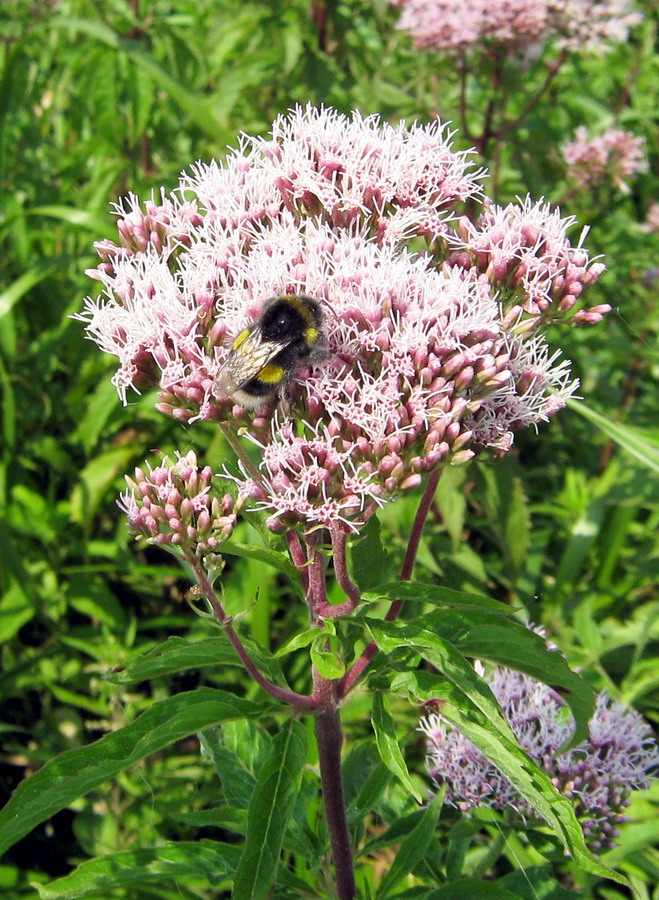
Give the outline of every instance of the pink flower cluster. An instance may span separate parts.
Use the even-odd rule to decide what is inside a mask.
[[[538,766],[547,772],[557,789],[572,802],[588,843],[594,851],[614,846],[619,824],[627,820],[624,811],[629,804],[631,791],[648,787],[659,765],[659,750],[648,725],[637,712],[612,701],[604,692],[598,696],[595,712],[589,724],[589,738],[570,751],[559,754],[560,748],[568,741],[573,729],[573,721],[567,713],[563,700],[547,686],[525,675],[504,667],[493,667],[485,672],[485,677],[501,707],[511,728],[521,745]],[[442,721],[441,716],[433,714],[423,719],[419,728],[427,735],[427,769],[437,785],[447,784],[447,802],[464,811],[484,805],[506,811],[521,823],[537,820],[537,816],[504,775],[459,731]]]
[[[127,516],[130,527],[136,536],[141,535],[151,542],[183,547],[194,546],[198,554],[203,555],[215,551],[220,542],[229,538],[236,523],[236,513],[234,499],[228,494],[221,498],[212,495],[214,473],[210,467],[199,467],[195,453],[191,450],[184,456],[177,455],[176,461],[165,457],[157,467],[147,466],[147,470],[136,468],[133,478],[126,477],[127,489],[118,502]]]
[[[649,208],[645,222],[641,225],[641,229],[646,233],[650,234],[659,231],[659,203],[653,203]]]
[[[309,106],[277,119],[268,138],[244,137],[225,162],[197,163],[172,195],[141,207],[134,196],[118,207],[120,242],[97,244],[103,262],[89,274],[100,281],[104,292],[81,313],[92,339],[120,360],[114,382],[125,403],[127,389],[158,383],[160,410],[188,423],[203,419],[245,429],[262,450],[259,478],[244,470],[239,488],[272,513],[272,527],[293,523],[354,529],[383,501],[421,481],[423,474],[440,464],[465,461],[484,448],[505,453],[516,429],[542,421],[562,406],[577,385],[545,344],[541,331],[553,321],[589,324],[599,320],[609,307],[583,308],[582,291],[598,278],[604,267],[590,261],[580,242],[573,248],[566,232],[573,223],[545,204],[527,199],[503,208],[487,203],[479,219],[459,217],[462,203],[480,196],[479,176],[466,153],[453,151],[445,125],[394,126],[356,113],[349,117]],[[269,297],[301,293],[321,300],[330,356],[321,364],[299,367],[290,383],[255,410],[244,410],[218,391],[215,380],[237,334],[255,322]]]
[[[522,51],[551,41],[555,46],[575,52],[604,52],[612,42],[626,42],[629,28],[641,21],[641,15],[633,10],[628,0],[463,0],[459,3],[454,0],[391,0],[392,4],[403,9],[398,28],[410,35],[416,48],[448,52],[477,50],[491,43]]]
[[[563,157],[568,166],[568,177],[581,188],[591,190],[610,183],[624,193],[629,193],[628,180],[636,174],[647,170],[647,162],[644,150],[644,138],[636,137],[633,133],[611,128],[598,137],[590,138],[585,127],[581,126],[576,131],[574,140],[565,144],[561,149]]]

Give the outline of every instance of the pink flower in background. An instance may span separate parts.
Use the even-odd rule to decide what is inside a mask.
[[[574,140],[563,145],[561,149],[563,157],[568,166],[568,177],[582,188],[591,190],[603,185],[612,184],[624,193],[629,193],[629,181],[634,175],[647,170],[647,161],[644,150],[644,137],[636,137],[633,133],[611,128],[598,137],[589,137],[586,128],[582,126],[576,129]]]
[[[642,230],[647,233],[651,233],[659,231],[659,203],[655,203],[650,206],[645,222],[641,226]]]
[[[415,48],[447,52],[478,50],[490,43],[506,46],[517,51],[531,50],[534,45],[550,43],[577,53],[606,51],[612,42],[626,42],[629,28],[641,21],[641,15],[625,0],[490,0],[395,0],[391,3],[403,11],[397,27],[412,37]]]
[[[522,747],[539,767],[545,770],[558,790],[571,801],[580,820],[587,840],[594,851],[614,846],[619,824],[627,820],[624,811],[629,805],[631,791],[648,787],[659,765],[659,750],[648,725],[637,712],[613,701],[604,692],[598,696],[595,713],[589,722],[589,738],[567,752],[559,753],[573,732],[573,721],[560,696],[550,688],[526,675],[504,667],[495,666],[486,670],[484,676],[501,706],[507,721]],[[521,824],[537,821],[537,816],[505,776],[458,730],[442,720],[441,715],[433,714],[421,720],[420,728],[427,736],[427,769],[438,786],[447,785],[446,801],[464,811],[482,806],[505,810]]]
[[[158,385],[160,410],[190,424],[202,419],[242,428],[261,447],[260,473],[244,472],[238,478],[241,494],[271,512],[272,528],[294,524],[354,529],[397,491],[417,486],[425,473],[442,463],[465,461],[486,447],[501,454],[510,448],[515,430],[545,420],[564,404],[577,385],[547,346],[542,331],[552,321],[592,324],[608,307],[583,308],[582,293],[604,270],[566,236],[572,220],[529,198],[502,208],[487,202],[479,219],[462,216],[464,201],[479,197],[481,171],[475,170],[467,153],[453,151],[445,125],[390,126],[376,117],[348,116],[309,106],[277,119],[268,138],[245,137],[224,162],[197,163],[172,195],[141,207],[134,196],[118,206],[120,243],[100,242],[101,265],[90,273],[103,286],[100,298],[87,301],[82,317],[93,340],[120,360],[114,382],[125,403],[128,390]],[[268,298],[300,293],[320,300],[328,346],[327,359],[297,366],[290,381],[253,410],[243,409],[221,391],[216,379],[237,335],[256,322]]]

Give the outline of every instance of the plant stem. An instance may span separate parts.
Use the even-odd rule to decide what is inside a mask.
[[[245,471],[253,480],[258,486],[263,486],[263,477],[251,460],[231,426],[227,423],[221,423],[220,428],[227,442],[238,458],[243,465]]]
[[[199,585],[210,603],[216,618],[223,628],[228,638],[246,669],[256,682],[272,697],[306,712],[314,712],[318,707],[318,703],[315,697],[296,693],[276,685],[268,680],[259,670],[250,657],[240,638],[234,629],[217,596],[199,561],[191,551],[185,550],[185,559],[192,570]]]
[[[429,475],[414,521],[399,578],[402,582],[410,580],[425,524],[441,474],[442,470],[436,467]],[[343,698],[352,688],[368,666],[378,650],[376,643],[372,640],[366,647],[350,669],[339,682],[338,689],[339,698]],[[403,605],[402,599],[393,602],[385,617],[386,621],[392,621],[396,619]]]
[[[361,596],[359,589],[351,580],[348,573],[346,553],[347,545],[347,534],[338,528],[331,528],[330,533],[332,548],[334,571],[338,584],[348,598],[344,603],[333,605],[325,599],[321,602],[315,602],[315,611],[320,618],[339,618],[347,615],[354,611],[360,602]]]
[[[351,846],[346,813],[341,768],[341,747],[343,738],[339,713],[337,706],[336,682],[324,679],[314,672],[315,689],[313,694],[321,701],[324,708],[315,716],[315,733],[318,746],[320,774],[323,800],[334,865],[338,900],[354,900],[356,893]]]

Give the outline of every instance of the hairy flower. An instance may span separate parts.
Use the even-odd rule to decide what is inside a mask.
[[[505,453],[517,429],[544,420],[562,406],[577,384],[546,346],[541,331],[552,321],[591,323],[608,308],[584,309],[581,292],[598,278],[604,266],[591,263],[580,242],[573,248],[566,234],[572,220],[529,198],[502,208],[486,202],[482,215],[473,221],[461,215],[464,201],[479,197],[481,172],[474,170],[467,153],[453,151],[445,125],[391,126],[375,117],[343,116],[331,110],[308,107],[278,118],[268,138],[245,137],[223,163],[196,164],[173,195],[140,207],[134,196],[118,207],[120,242],[97,244],[102,262],[91,274],[103,284],[103,295],[87,302],[83,315],[90,337],[120,360],[114,382],[125,403],[127,390],[158,383],[160,410],[189,423],[202,419],[242,428],[262,449],[259,479],[245,470],[240,493],[272,512],[271,525],[279,528],[293,523],[353,529],[399,490],[414,487],[437,464],[464,461],[485,447]],[[290,381],[253,410],[242,409],[218,387],[217,376],[237,335],[257,321],[267,299],[285,294],[306,294],[321,301],[329,354],[325,362],[298,366]]]
[[[460,4],[450,0],[391,0],[392,4],[403,9],[398,28],[410,35],[416,48],[448,52],[477,50],[489,44],[502,45],[517,51],[529,50],[535,45],[552,42],[555,46],[579,53],[606,51],[611,43],[626,41],[629,28],[641,20],[640,14],[634,11],[627,0],[464,0]]]
[[[594,716],[590,719],[588,739],[565,753],[558,753],[573,732],[573,720],[561,697],[548,687],[528,676],[504,667],[493,667],[485,671],[485,678],[502,708],[509,725],[526,752],[551,778],[557,790],[570,799],[581,822],[587,841],[594,851],[614,846],[620,823],[626,821],[624,811],[630,803],[630,791],[648,787],[659,762],[659,750],[648,725],[638,713],[612,701],[604,692],[598,696]],[[441,715],[433,714],[421,720],[420,728],[427,736],[427,769],[434,782],[447,787],[447,802],[464,811],[483,805],[506,811],[522,823],[537,821],[537,816],[504,775],[458,730],[442,721]]]
[[[582,126],[576,129],[574,140],[563,145],[561,149],[563,157],[568,165],[568,177],[581,188],[591,190],[607,183],[613,184],[616,188],[624,193],[630,193],[628,182],[636,173],[647,171],[647,161],[644,150],[644,138],[636,137],[633,133],[613,128],[608,129],[600,136],[589,138],[586,128]]]
[[[234,499],[228,494],[223,497],[212,496],[213,470],[209,467],[199,467],[195,453],[191,450],[184,456],[177,455],[176,461],[164,457],[157,467],[135,468],[134,478],[126,477],[127,489],[118,502],[126,514],[133,533],[155,543],[192,548],[200,555],[215,551],[220,542],[229,538],[236,523],[236,513]]]

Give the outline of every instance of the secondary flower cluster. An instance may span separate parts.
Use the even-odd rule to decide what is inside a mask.
[[[521,51],[552,41],[557,47],[580,53],[591,51],[605,52],[612,42],[626,42],[629,28],[640,21],[641,17],[626,0],[463,0],[459,3],[449,0],[391,0],[392,4],[403,9],[398,28],[410,35],[416,48],[440,51],[460,51],[477,50],[492,43]]]
[[[647,233],[653,233],[659,231],[659,203],[655,203],[650,206],[645,222],[641,225],[641,229]]]
[[[624,193],[629,193],[628,180],[638,173],[646,171],[648,165],[644,150],[644,138],[636,137],[633,133],[613,128],[608,129],[602,135],[590,138],[584,126],[576,129],[574,140],[562,146],[562,154],[568,166],[568,177],[581,188],[591,190],[607,183],[611,184]]]
[[[99,242],[100,265],[89,274],[103,284],[102,297],[87,301],[83,315],[90,336],[120,360],[114,381],[125,403],[127,388],[158,384],[160,410],[189,423],[202,419],[242,428],[262,450],[259,477],[245,470],[238,479],[241,492],[272,513],[272,527],[295,523],[356,529],[377,506],[442,462],[462,462],[485,448],[505,453],[517,429],[544,420],[563,404],[576,385],[546,345],[541,331],[553,321],[589,324],[599,320],[609,307],[583,308],[581,294],[604,270],[579,243],[573,247],[566,233],[574,221],[529,198],[503,208],[487,202],[480,218],[460,216],[466,200],[473,204],[482,191],[468,154],[452,150],[448,129],[439,123],[394,127],[378,119],[307,107],[278,118],[268,138],[245,137],[223,163],[197,163],[172,195],[140,206],[135,196],[118,207],[120,242]],[[301,293],[321,300],[329,353],[323,364],[299,367],[291,381],[254,411],[242,409],[218,389],[216,378],[237,334],[254,324],[269,297]]]
[[[624,811],[630,803],[630,791],[647,787],[659,764],[659,750],[648,725],[637,712],[612,701],[604,692],[598,696],[587,739],[572,750],[559,754],[560,749],[572,734],[573,722],[561,698],[547,686],[523,674],[504,667],[493,667],[485,672],[485,678],[502,708],[510,727],[527,753],[550,777],[561,794],[571,800],[590,847],[595,851],[614,846],[619,825],[627,820]],[[459,731],[443,722],[440,715],[433,714],[421,720],[421,729],[427,736],[427,769],[437,785],[446,784],[448,802],[464,811],[484,805],[502,810],[522,823],[537,821],[536,815],[503,774]]]
[[[230,537],[236,522],[235,501],[229,494],[221,498],[211,496],[214,475],[210,467],[199,467],[194,451],[190,451],[184,456],[177,455],[176,461],[165,456],[157,467],[147,466],[147,471],[136,467],[133,479],[126,475],[127,488],[118,503],[126,514],[132,531],[155,543],[185,547],[194,546],[198,554],[202,555],[216,550],[220,542]]]

